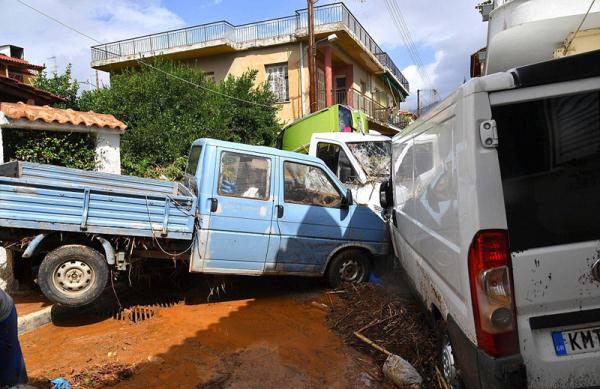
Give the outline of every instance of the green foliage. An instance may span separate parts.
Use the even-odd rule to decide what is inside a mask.
[[[78,99],[78,95],[79,85],[78,81],[71,78],[71,64],[68,64],[63,74],[59,74],[54,71],[50,77],[45,70],[39,73],[33,82],[34,86],[38,88],[49,92],[64,98],[66,102],[55,103],[51,106],[58,108],[70,108],[75,110],[79,110]]]
[[[92,170],[96,167],[95,156],[95,149],[93,139],[89,134],[73,133],[50,133],[43,131],[17,130],[5,130],[5,142],[4,146],[7,157],[11,160],[15,159],[33,162],[51,164],[87,170]]]
[[[207,137],[250,144],[271,145],[280,126],[276,117],[275,97],[264,84],[255,86],[257,71],[249,70],[239,77],[230,76],[222,82],[216,83],[208,78],[200,71],[189,66],[170,62],[159,61],[153,64],[158,70],[147,67],[132,69],[111,76],[111,86],[94,91],[87,91],[82,94],[79,103],[82,110],[113,114],[129,126],[121,140],[122,171],[127,174],[175,178],[181,175],[191,143],[198,138]],[[261,104],[261,106],[238,101],[206,90],[205,88]],[[201,86],[197,87],[189,83],[169,77],[166,72]]]

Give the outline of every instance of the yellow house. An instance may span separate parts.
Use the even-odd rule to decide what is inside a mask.
[[[217,81],[222,80],[229,75],[239,75],[250,68],[258,70],[257,82],[267,81],[271,89],[278,97],[280,106],[279,117],[284,124],[291,122],[309,113],[309,94],[307,10],[298,10],[291,16],[235,26],[225,21],[217,22],[117,41],[92,47],[92,67],[109,73],[118,72],[127,67],[140,66],[136,60],[160,55],[198,67]],[[400,125],[399,105],[409,93],[409,83],[392,60],[373,39],[343,3],[335,3],[314,8],[315,39],[317,43],[317,59],[318,109],[337,103],[366,111],[371,127],[386,133],[394,133]]]

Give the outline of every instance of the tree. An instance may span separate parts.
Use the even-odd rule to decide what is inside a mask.
[[[72,64],[67,64],[64,74],[59,74],[54,71],[50,77],[45,70],[39,73],[33,80],[33,85],[38,88],[64,98],[66,102],[61,102],[52,104],[53,107],[60,108],[70,108],[78,111],[78,98],[79,84],[77,80],[72,79]]]
[[[219,84],[206,77],[203,72],[187,65],[159,60],[153,64],[154,68],[143,66],[138,69],[129,69],[119,74],[112,74],[110,87],[82,93],[79,103],[81,109],[113,114],[128,125],[121,142],[122,165],[124,173],[149,176],[169,175],[173,179],[181,174],[190,145],[196,138],[207,137],[259,145],[272,145],[280,127],[276,115],[275,97],[265,84],[255,85],[257,70],[249,70],[239,77],[230,76]],[[257,103],[253,104],[235,98]]]

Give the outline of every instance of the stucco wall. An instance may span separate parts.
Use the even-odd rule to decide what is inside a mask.
[[[292,121],[302,116],[301,109],[300,64],[300,56],[299,43],[289,44],[216,55],[208,57],[196,58],[187,61],[188,63],[205,71],[213,73],[216,81],[221,81],[231,74],[237,76],[250,69],[258,70],[256,82],[261,83],[266,81],[265,65],[286,63],[288,67],[289,101],[280,103],[279,118],[283,123]],[[305,55],[304,89],[306,109],[308,109],[308,82],[307,59]]]
[[[98,171],[110,173],[120,174],[121,170],[120,149],[120,135],[116,133],[96,133],[96,160],[98,164]]]

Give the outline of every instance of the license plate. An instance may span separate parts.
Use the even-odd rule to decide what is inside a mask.
[[[556,355],[561,356],[600,351],[600,327],[595,327],[591,328],[587,328],[574,330],[552,332],[552,336],[554,344]]]

